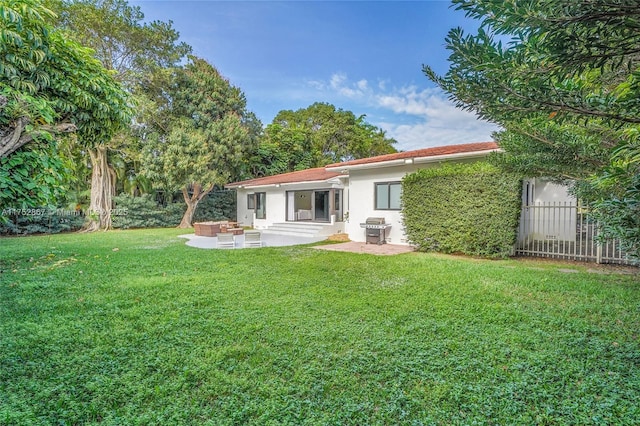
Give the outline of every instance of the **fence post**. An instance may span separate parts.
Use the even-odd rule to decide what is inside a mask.
[[[600,241],[598,241],[599,225],[598,221],[595,225],[594,235],[593,239],[596,244],[596,263],[601,265],[602,261],[602,245]]]

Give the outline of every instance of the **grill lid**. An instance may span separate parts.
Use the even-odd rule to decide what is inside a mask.
[[[384,224],[385,222],[385,218],[383,217],[368,217],[366,220],[365,224],[370,225],[375,225]]]

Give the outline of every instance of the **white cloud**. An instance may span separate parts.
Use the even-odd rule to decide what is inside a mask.
[[[498,130],[497,125],[476,119],[475,114],[456,108],[440,89],[427,88],[421,89],[416,86],[406,86],[389,90],[387,82],[379,80],[373,89],[365,78],[355,82],[350,82],[345,73],[332,74],[329,84],[320,85],[309,82],[311,86],[321,91],[330,91],[335,95],[349,99],[370,111],[367,115],[374,118],[372,124],[384,129],[390,137],[395,138],[398,142],[397,148],[403,150],[419,149],[427,147],[471,142],[490,141],[492,132]],[[375,115],[386,117],[375,122]]]
[[[330,82],[330,87],[339,91],[342,86],[343,88],[344,83],[347,79],[346,75],[342,73],[336,73],[332,75]]]

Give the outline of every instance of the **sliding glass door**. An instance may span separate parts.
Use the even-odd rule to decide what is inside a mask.
[[[343,221],[343,201],[342,197],[343,191],[339,189],[330,189],[325,190],[312,190],[286,191],[286,221],[330,222],[332,215],[335,215],[337,221]]]

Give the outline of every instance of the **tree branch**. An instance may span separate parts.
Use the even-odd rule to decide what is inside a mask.
[[[77,129],[75,125],[71,123],[61,123],[54,125],[45,125],[39,126],[37,130],[31,132],[25,133],[24,129],[29,120],[27,117],[21,117],[16,122],[13,130],[9,130],[8,134],[4,135],[0,138],[0,158],[8,156],[26,144],[46,134],[68,133],[77,131]]]

